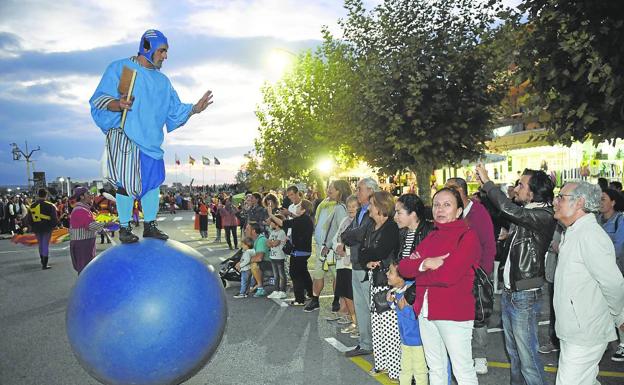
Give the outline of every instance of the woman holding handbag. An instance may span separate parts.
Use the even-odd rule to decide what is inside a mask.
[[[400,371],[401,349],[401,343],[396,312],[390,311],[376,312],[374,298],[376,294],[386,296],[378,293],[387,292],[390,288],[387,281],[386,273],[396,253],[399,243],[399,229],[393,218],[394,200],[390,193],[384,191],[374,192],[370,199],[369,214],[375,225],[367,229],[360,251],[359,261],[368,267],[368,278],[371,283],[371,324],[374,365],[369,374],[376,377],[384,370],[388,372],[388,377],[392,380],[398,382]]]
[[[472,358],[472,331],[475,315],[475,300],[472,292],[475,274],[473,268],[478,265],[481,249],[477,234],[462,220],[463,204],[460,194],[455,189],[443,188],[433,196],[433,214],[435,227],[408,258],[402,259],[399,265],[399,273],[406,277],[415,277],[416,295],[413,307],[418,316],[421,335],[427,363],[429,367],[430,385],[446,385],[448,381],[448,357],[450,357],[453,373],[459,385],[476,385],[478,382]]]

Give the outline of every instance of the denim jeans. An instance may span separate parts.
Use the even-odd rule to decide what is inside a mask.
[[[512,292],[504,289],[501,299],[502,317],[506,350],[510,357],[511,369],[511,385],[545,385],[544,371],[538,347],[537,317],[540,311],[542,291],[540,289],[533,291],[522,291]]]
[[[286,291],[286,286],[285,263],[285,259],[271,259],[271,264],[274,278],[275,282],[274,286],[276,291],[277,290],[284,292]]]
[[[250,270],[245,270],[247,271],[241,271],[241,281],[240,294],[246,294],[247,291],[249,287],[250,276],[251,274]]]

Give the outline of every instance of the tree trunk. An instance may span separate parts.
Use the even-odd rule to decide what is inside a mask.
[[[418,187],[418,195],[426,205],[431,205],[431,193],[430,176],[433,171],[433,166],[429,164],[421,164],[411,170],[416,174],[417,185]]]

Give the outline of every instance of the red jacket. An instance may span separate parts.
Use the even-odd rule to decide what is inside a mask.
[[[472,293],[474,277],[473,266],[478,266],[481,253],[481,247],[476,233],[462,220],[457,220],[446,224],[435,223],[435,228],[414,250],[420,254],[419,259],[404,258],[399,265],[399,270],[401,275],[408,278],[415,277],[416,297],[413,307],[416,314],[420,314],[423,305],[425,292],[428,288],[428,320],[442,320],[461,321],[474,320],[475,310],[475,300]],[[419,271],[419,267],[425,258],[440,256],[450,252],[441,267],[436,270]]]

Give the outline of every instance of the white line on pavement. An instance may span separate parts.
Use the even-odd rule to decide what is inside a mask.
[[[335,338],[331,337],[327,338],[325,338],[325,341],[338,350],[339,352],[344,353],[355,348],[355,346],[351,347],[348,347],[343,344]]]
[[[219,259],[222,261],[224,261],[228,258],[223,257],[219,257]]]
[[[15,253],[19,253],[23,251],[21,250],[9,250],[7,251],[0,251],[0,254]]]
[[[166,217],[158,217],[157,220],[158,222],[166,220]]]
[[[272,301],[279,305],[281,307],[288,307],[289,305],[284,301],[280,299],[274,298],[272,298]]]
[[[180,221],[184,218],[182,217],[175,217],[174,216],[173,221]]]

